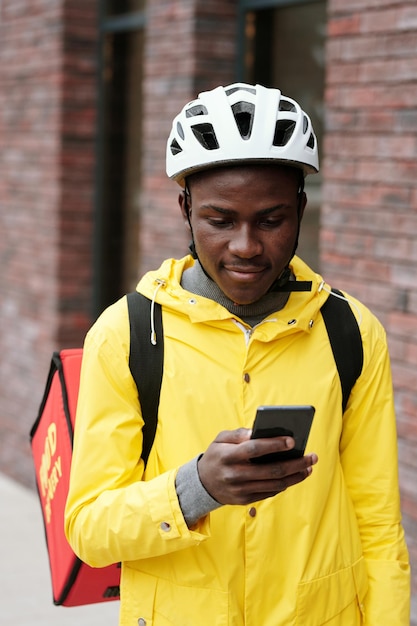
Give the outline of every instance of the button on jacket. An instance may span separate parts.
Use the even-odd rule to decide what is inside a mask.
[[[162,304],[165,348],[164,365],[157,433],[145,472],[140,456],[142,419],[136,389],[128,367],[129,327],[125,297],[105,311],[87,335],[83,361],[70,490],[66,513],[66,532],[74,551],[88,564],[99,567],[122,561],[120,626],[128,626],[264,626],[409,626],[409,567],[399,509],[396,433],[390,368],[384,330],[370,311],[351,297],[360,325],[364,349],[364,368],[352,392],[343,416],[340,382],[320,309],[330,288],[296,256],[291,266],[297,280],[312,280],[312,292],[292,292],[285,307],[251,329],[216,302],[187,292],[180,285],[182,271],[193,263],[190,256],[179,261],[167,260],[158,271],[145,274],[137,289]],[[320,460],[307,480],[272,498],[246,506],[221,506],[188,529],[174,488],[177,468],[203,452],[220,431],[252,426],[258,404],[313,404],[316,410],[306,452],[316,452]]]

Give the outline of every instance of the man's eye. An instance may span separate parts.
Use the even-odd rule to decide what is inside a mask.
[[[229,220],[217,219],[209,218],[208,222],[213,226],[217,227],[222,228],[229,226],[233,224],[233,222]]]
[[[274,228],[280,226],[280,225],[282,222],[282,220],[280,219],[275,219],[271,220],[264,220],[260,222],[259,223],[261,227],[270,228]]]

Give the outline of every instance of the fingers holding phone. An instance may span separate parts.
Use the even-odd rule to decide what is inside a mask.
[[[309,430],[314,413],[314,407],[259,407],[252,432],[245,429],[239,429],[235,431],[224,431],[217,436],[200,460],[198,465],[201,482],[210,495],[222,504],[246,504],[270,497],[306,479],[311,474],[312,466],[318,461],[315,454],[303,456]]]

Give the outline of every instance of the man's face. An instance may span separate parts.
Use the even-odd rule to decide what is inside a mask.
[[[286,266],[292,255],[298,231],[298,221],[302,216],[306,201],[304,193],[302,198],[299,217],[297,213],[299,180],[295,169],[274,165],[247,165],[210,170],[191,176],[189,180],[190,198],[189,197],[190,219],[196,249],[200,262],[209,276],[214,280],[226,296],[236,304],[249,304],[257,301],[267,292]],[[181,193],[179,200],[185,219],[184,198]]]

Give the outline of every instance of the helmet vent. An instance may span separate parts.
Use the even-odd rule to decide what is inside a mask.
[[[279,107],[279,111],[297,112],[296,106],[290,101],[284,98],[280,99]]]
[[[202,146],[208,150],[218,149],[219,145],[212,125],[207,123],[198,124],[191,127],[194,134],[196,138]]]
[[[305,135],[308,129],[308,120],[306,116],[304,114],[303,119],[303,132]]]
[[[187,118],[201,115],[206,115],[209,113],[204,105],[195,105],[186,110],[186,116]]]
[[[296,125],[295,121],[289,120],[279,120],[276,122],[273,143],[274,146],[286,146],[294,131]]]
[[[178,122],[177,125],[177,131],[179,136],[184,140],[185,137],[183,128],[180,122]]]
[[[174,154],[174,156],[179,153],[182,152],[182,149],[176,140],[177,139],[173,139],[172,143],[171,141],[170,149],[173,156]]]
[[[254,88],[247,87],[242,85],[238,85],[229,89],[225,89],[225,93],[227,97],[238,91],[245,91],[254,95],[256,95],[256,89]]]
[[[255,107],[252,103],[242,101],[233,105],[232,109],[241,137],[245,140],[249,139],[251,134],[253,123]]]
[[[313,134],[314,133],[311,133],[309,139],[307,143],[307,146],[312,149],[316,148],[315,147],[315,138]]]

